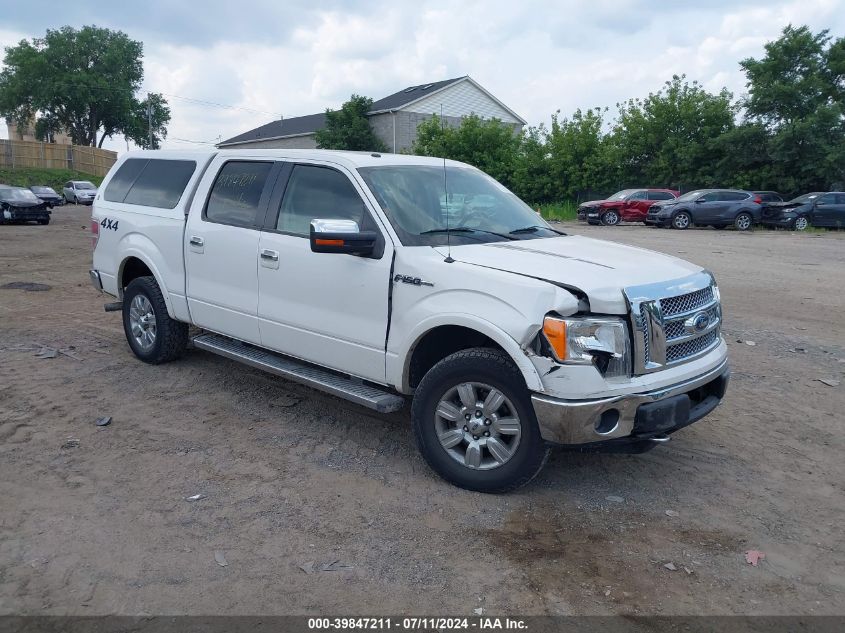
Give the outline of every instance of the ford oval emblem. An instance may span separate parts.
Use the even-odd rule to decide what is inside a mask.
[[[709,314],[703,312],[697,314],[693,316],[691,325],[693,329],[697,332],[702,332],[709,326],[710,322],[710,318]]]

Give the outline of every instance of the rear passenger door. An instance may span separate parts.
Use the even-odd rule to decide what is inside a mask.
[[[385,380],[385,354],[392,245],[363,197],[361,186],[343,170],[335,166],[303,163],[286,165],[271,201],[260,242],[258,315],[263,346],[314,363],[377,382]],[[361,230],[373,230],[381,234],[379,251],[372,257],[311,252],[309,239],[310,223],[314,219],[345,219],[357,222]]]
[[[256,344],[260,343],[258,320],[258,262],[260,229],[279,167],[274,161],[241,159],[212,164],[208,177],[215,178],[201,212],[191,212],[186,226],[184,246],[188,303],[193,323],[206,329]]]

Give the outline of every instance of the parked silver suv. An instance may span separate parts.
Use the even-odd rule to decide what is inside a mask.
[[[676,199],[656,203],[650,207],[645,223],[657,226],[670,226],[676,229],[684,229],[694,226],[712,226],[716,228],[722,228],[733,225],[738,230],[749,230],[761,221],[762,203],[760,196],[748,191],[727,189],[700,189],[685,194]]]
[[[63,195],[66,203],[91,205],[97,193],[97,187],[89,181],[74,180],[66,182],[63,188]]]

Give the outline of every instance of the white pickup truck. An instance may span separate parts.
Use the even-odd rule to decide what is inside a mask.
[[[155,364],[177,359],[188,344],[273,373],[384,413],[398,410],[413,396],[411,415],[419,449],[432,468],[451,483],[476,491],[503,492],[529,482],[543,466],[551,444],[583,451],[641,452],[669,440],[670,434],[712,412],[724,396],[729,375],[718,286],[710,272],[672,256],[559,232],[495,180],[469,165],[425,157],[313,150],[211,150],[195,152],[142,151],[124,154],[107,175],[94,200],[91,226],[94,246],[91,280],[95,287],[119,299],[105,308],[122,312],[127,342],[138,359]]]

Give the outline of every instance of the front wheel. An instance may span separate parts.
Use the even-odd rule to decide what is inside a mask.
[[[672,222],[672,227],[676,229],[683,230],[688,228],[692,223],[692,219],[689,213],[685,211],[680,211],[673,217]]]
[[[123,324],[126,337],[132,351],[140,360],[152,364],[159,364],[179,358],[186,348],[188,336],[188,328],[187,324],[174,320],[169,317],[163,295],[154,278],[150,276],[136,278],[129,283],[123,295]]]
[[[620,217],[617,211],[613,210],[609,210],[601,216],[601,221],[603,225],[610,226],[614,226],[620,223]]]
[[[793,229],[797,231],[803,231],[809,228],[809,221],[807,217],[802,215],[796,218],[793,224]]]
[[[48,218],[44,219],[38,220],[38,224],[41,225],[47,225],[50,223],[50,219]]]
[[[419,449],[430,467],[446,480],[459,487],[480,492],[499,493],[516,489],[530,482],[540,471],[550,451],[541,438],[528,389],[519,370],[503,351],[486,348],[472,348],[457,352],[440,361],[425,375],[417,388],[412,407],[412,420]]]
[[[746,212],[742,212],[737,215],[734,222],[735,229],[742,231],[746,231],[750,230],[753,224],[753,219],[750,213]]]

